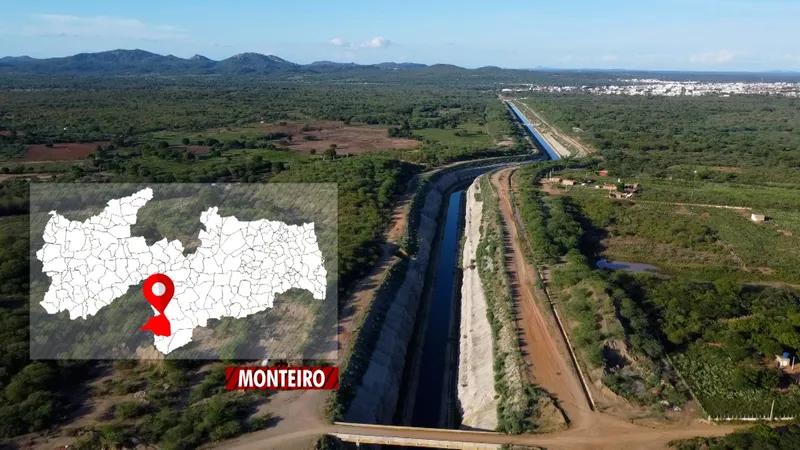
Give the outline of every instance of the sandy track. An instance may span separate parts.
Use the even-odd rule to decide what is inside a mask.
[[[540,386],[556,397],[559,405],[567,415],[572,427],[580,427],[591,411],[580,384],[572,369],[571,364],[559,350],[555,337],[549,332],[546,320],[536,300],[534,289],[537,279],[535,268],[528,264],[520,244],[520,236],[514,216],[509,189],[510,176],[515,169],[506,169],[495,173],[491,177],[492,184],[499,195],[499,203],[502,217],[509,241],[509,245],[506,263],[516,303],[521,315],[522,344],[521,348],[524,358],[532,362],[531,381]]]

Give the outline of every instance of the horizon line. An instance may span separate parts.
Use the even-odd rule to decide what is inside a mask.
[[[778,73],[799,74],[800,70],[794,69],[764,69],[754,70],[732,69],[657,69],[635,68],[610,68],[582,67],[574,68],[547,66],[521,67],[505,67],[492,64],[470,67],[451,63],[439,62],[430,64],[411,61],[384,61],[376,63],[357,63],[353,61],[346,62],[330,60],[331,59],[317,60],[305,64],[294,62],[274,54],[267,54],[250,51],[240,52],[223,59],[214,59],[198,53],[188,57],[181,57],[170,53],[166,55],[139,48],[128,49],[121,48],[92,52],[80,52],[64,56],[34,57],[27,55],[16,56],[12,55],[0,56],[0,60],[5,59],[11,59],[28,58],[40,61],[73,57],[80,54],[95,54],[120,51],[127,52],[139,51],[163,57],[172,57],[191,62],[193,57],[198,56],[214,62],[221,62],[240,55],[250,54],[268,57],[275,57],[287,63],[303,66],[307,66],[316,63],[351,64],[359,66],[373,66],[383,64],[416,64],[428,67],[439,65],[452,66],[466,70],[476,70],[486,68],[498,68],[502,70],[539,71],[565,71],[626,72],[664,73],[753,74],[774,74]]]

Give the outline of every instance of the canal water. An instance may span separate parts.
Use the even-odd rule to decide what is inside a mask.
[[[557,160],[561,159],[559,154],[553,150],[551,146],[547,142],[538,132],[532,124],[527,119],[523,113],[512,103],[508,101],[508,105],[523,125],[529,132],[535,140],[552,160]]]
[[[445,375],[448,347],[447,342],[451,334],[451,318],[455,300],[454,286],[459,240],[459,226],[463,223],[461,219],[461,201],[464,191],[459,191],[450,195],[447,210],[434,287],[432,294],[419,369],[419,376],[416,390],[414,407],[411,419],[412,426],[429,427],[434,428],[439,427],[443,404],[443,389],[445,389]]]

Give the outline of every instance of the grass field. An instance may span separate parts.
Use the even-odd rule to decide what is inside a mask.
[[[691,182],[683,181],[651,180],[643,180],[644,188],[639,197],[643,200],[698,203],[750,207],[757,209],[765,208],[800,211],[800,186],[796,185],[776,186],[727,183],[718,183],[697,181]],[[628,182],[633,182],[633,180],[622,180]]]
[[[418,130],[414,130],[414,135],[418,136],[424,140],[430,140],[439,142],[445,145],[453,145],[463,147],[490,147],[494,145],[493,141],[487,133],[487,127],[474,123],[460,125],[454,129],[448,129],[430,128]],[[464,134],[461,136],[455,135],[457,133]]]

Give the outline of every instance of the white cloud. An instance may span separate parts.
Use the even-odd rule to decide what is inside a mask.
[[[611,54],[605,54],[607,55],[603,55],[598,59],[603,62],[616,62],[620,59],[619,55]]]
[[[359,44],[352,44],[347,42],[340,38],[335,38],[330,41],[332,45],[352,50],[365,49],[374,48],[372,49],[386,48],[391,45],[391,41],[385,38],[381,37],[375,37],[370,40]]]
[[[136,19],[102,16],[83,17],[79,16],[51,14],[36,14],[32,16],[33,22],[21,28],[21,34],[31,36],[42,36],[104,38],[108,37],[130,39],[157,41],[185,39],[187,36],[183,29],[170,25],[151,25]]]
[[[693,63],[709,65],[726,64],[734,60],[736,54],[726,50],[722,50],[715,52],[710,52],[692,55],[689,60]]]
[[[360,44],[359,47],[362,48],[386,48],[390,46],[392,42],[382,37],[375,37],[369,41]]]

